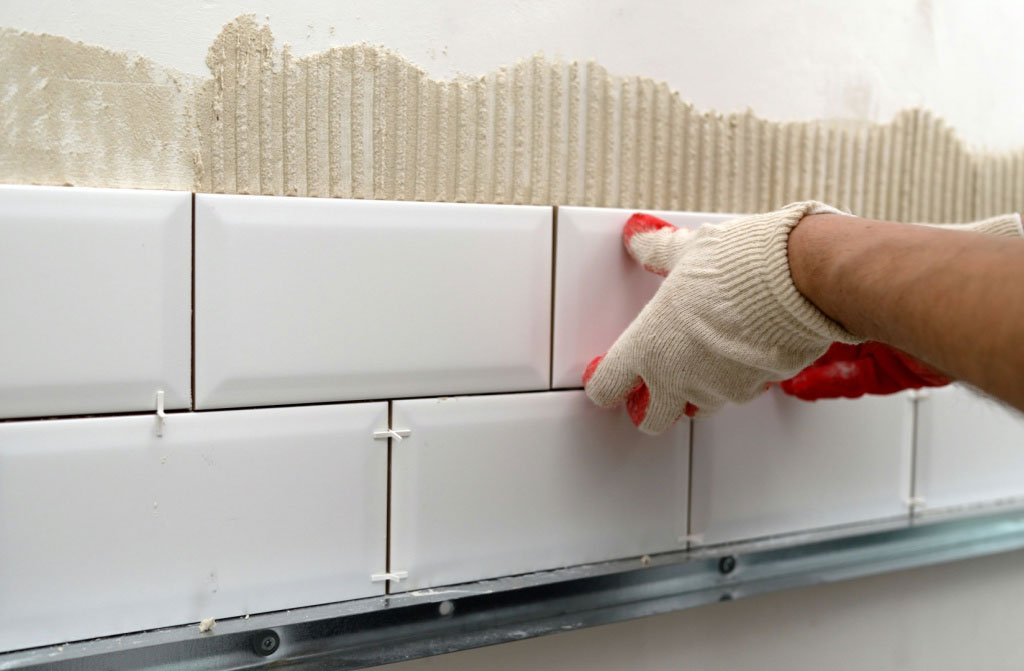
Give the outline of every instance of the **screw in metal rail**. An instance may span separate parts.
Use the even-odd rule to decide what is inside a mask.
[[[255,633],[252,639],[253,651],[260,656],[269,656],[278,650],[280,643],[280,637],[274,630],[263,630]]]

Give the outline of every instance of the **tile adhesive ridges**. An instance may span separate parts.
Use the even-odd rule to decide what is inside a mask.
[[[205,80],[167,70],[143,60],[50,36],[0,31],[0,70],[9,74],[18,91],[0,100],[0,127],[7,150],[0,152],[0,182],[195,189],[204,192],[458,202],[575,205],[730,212],[765,211],[798,199],[817,198],[867,217],[913,221],[961,221],[1022,209],[1024,198],[1024,153],[971,153],[946,123],[925,110],[908,109],[886,124],[839,120],[774,123],[748,112],[724,115],[695,109],[665,84],[644,77],[612,75],[597,63],[568,63],[537,56],[479,77],[437,82],[400,56],[382,48],[358,44],[296,59],[287,47],[275,48],[270,28],[244,15],[225,26],[206,56],[212,77]],[[74,78],[62,73],[69,64],[81,72]]]

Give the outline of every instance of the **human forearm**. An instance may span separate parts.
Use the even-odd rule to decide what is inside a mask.
[[[805,217],[789,236],[790,271],[797,289],[828,315],[858,336],[884,342],[906,351],[954,377],[969,382],[1024,410],[1024,240],[986,236],[965,232],[824,214]]]

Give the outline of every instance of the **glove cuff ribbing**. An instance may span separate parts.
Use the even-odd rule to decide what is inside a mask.
[[[1020,214],[1010,213],[992,217],[971,223],[959,224],[918,224],[936,228],[974,232],[1003,237],[1017,238],[1024,237],[1024,231],[1022,227]]]
[[[837,209],[816,201],[791,203],[778,211],[748,217],[742,226],[721,225],[720,234],[721,245],[717,249],[716,265],[723,272],[732,300],[737,301],[740,312],[752,316],[751,329],[764,334],[765,341],[806,352],[823,352],[833,342],[858,343],[864,340],[851,333],[825,314],[798,291],[793,282],[789,267],[788,244],[790,232],[806,216],[825,213],[846,214]]]

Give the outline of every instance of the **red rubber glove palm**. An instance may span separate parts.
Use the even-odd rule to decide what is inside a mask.
[[[919,360],[893,347],[877,342],[870,341],[860,344],[834,343],[823,356],[792,378],[779,383],[784,392],[804,400],[812,401],[825,398],[857,398],[865,394],[883,395],[896,393],[908,389],[949,385],[952,380]]]

